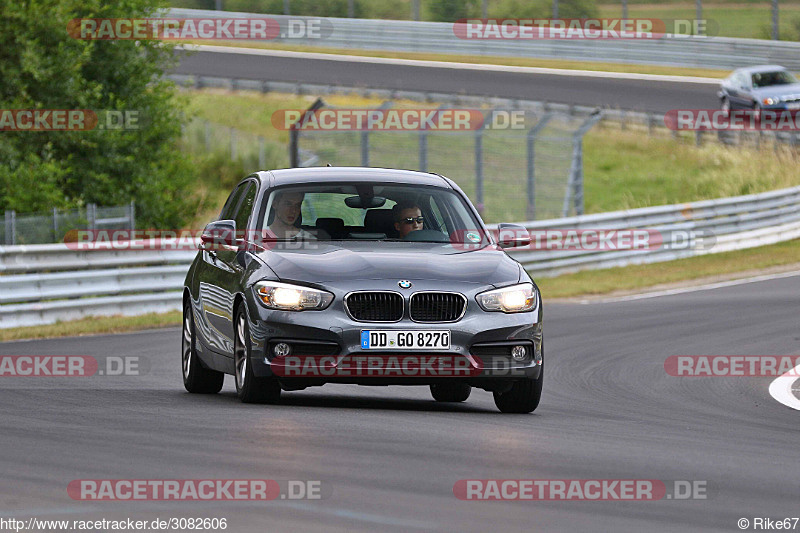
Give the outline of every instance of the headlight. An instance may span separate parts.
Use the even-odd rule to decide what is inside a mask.
[[[780,99],[776,97],[776,98],[767,97],[762,100],[762,103],[766,105],[772,105],[780,103]]]
[[[488,291],[479,294],[475,297],[478,303],[485,311],[501,311],[507,313],[525,312],[533,310],[537,304],[537,294],[530,282]]]
[[[320,310],[325,308],[333,301],[334,297],[331,293],[311,288],[270,281],[262,281],[255,284],[256,294],[261,303],[270,309],[295,311],[314,310]]]

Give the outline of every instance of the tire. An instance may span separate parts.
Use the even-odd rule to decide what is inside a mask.
[[[251,350],[248,321],[246,317],[244,305],[239,305],[235,314],[234,327],[234,347],[235,381],[238,398],[244,403],[256,403],[273,404],[279,402],[281,391],[280,383],[273,377],[256,377],[253,373],[250,360]]]
[[[515,382],[510,390],[504,393],[493,392],[494,400],[497,407],[502,413],[531,413],[537,408],[541,398],[544,370],[542,364],[539,379],[528,379]]]
[[[755,103],[753,109],[753,114],[755,117],[756,121],[760,121],[762,113],[762,108],[760,104],[759,103]]]
[[[467,400],[471,393],[471,386],[464,383],[442,383],[440,384],[435,384],[430,386],[431,393],[436,402],[463,402]]]
[[[731,111],[731,105],[729,100],[726,96],[721,99],[721,109],[727,118],[728,116],[729,118]]]
[[[184,386],[187,392],[201,394],[215,394],[221,390],[224,382],[224,373],[204,367],[197,354],[196,347],[196,330],[190,300],[186,299],[183,308],[182,347],[182,371]]]

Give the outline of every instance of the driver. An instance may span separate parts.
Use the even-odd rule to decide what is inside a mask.
[[[294,225],[300,216],[302,203],[304,198],[304,194],[300,192],[285,192],[277,191],[273,203],[273,207],[275,215],[273,222],[267,227],[278,239],[310,239],[315,240],[316,236],[305,230]]]
[[[400,202],[392,208],[395,229],[397,230],[401,239],[405,238],[410,232],[414,231],[423,230],[424,218],[418,205],[410,202]]]

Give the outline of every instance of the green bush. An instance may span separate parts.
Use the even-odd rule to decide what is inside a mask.
[[[137,219],[142,225],[168,227],[180,224],[194,211],[189,193],[192,171],[188,160],[178,149],[182,118],[171,84],[161,78],[163,71],[174,63],[173,46],[155,41],[77,40],[67,34],[67,22],[76,18],[116,18],[145,17],[153,13],[152,0],[121,0],[110,4],[100,0],[31,0],[24,2],[5,2],[0,5],[0,109],[74,109],[136,111],[139,117],[139,129],[123,131],[96,128],[88,131],[4,132],[0,139],[0,178],[4,186],[0,198],[0,209],[39,210],[54,207],[74,207],[89,203],[101,205],[124,205],[135,199],[137,206]]]
[[[480,16],[481,12],[481,0],[427,0],[426,2],[422,2],[426,15],[427,20],[443,22],[454,22],[463,18],[475,18]]]

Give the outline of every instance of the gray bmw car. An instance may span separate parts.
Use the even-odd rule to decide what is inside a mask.
[[[218,219],[203,230],[200,249],[186,277],[183,297],[182,368],[185,389],[193,393],[219,393],[225,374],[233,374],[239,399],[249,403],[276,403],[282,393],[332,383],[371,385],[418,385],[429,386],[434,400],[442,402],[465,402],[474,387],[490,391],[500,412],[529,413],[539,405],[543,379],[542,307],[539,289],[523,268],[503,249],[530,243],[527,231],[519,226],[501,223],[499,232],[489,232],[466,196],[452,180],[437,174],[389,169],[332,167],[261,171],[242,180],[231,193]]]

